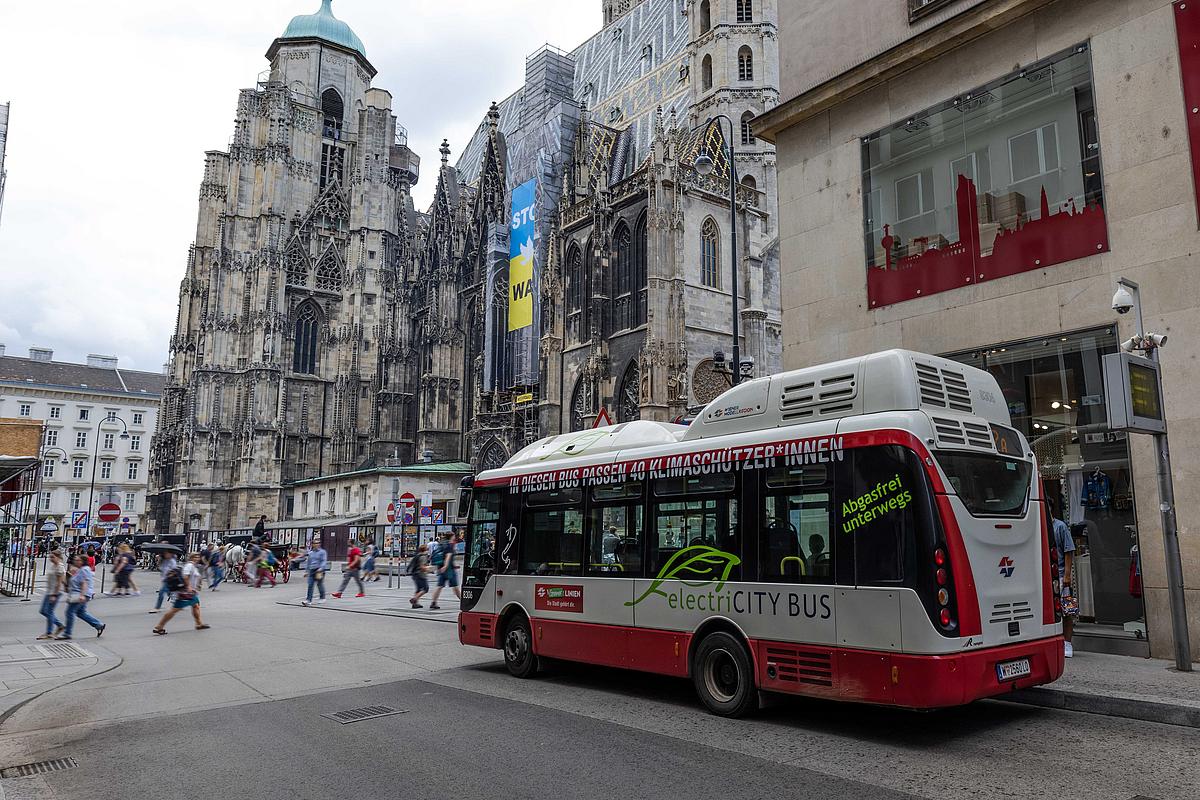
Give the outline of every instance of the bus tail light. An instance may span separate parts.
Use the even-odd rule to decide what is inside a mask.
[[[945,568],[939,568],[934,575],[939,586],[946,586],[948,579],[948,574]]]
[[[1049,549],[1049,560],[1050,566],[1051,584],[1055,622],[1061,622],[1062,616],[1061,584],[1059,570],[1058,549],[1052,546]]]
[[[937,566],[944,566],[946,562],[946,554],[944,548],[938,547],[934,553],[934,561]]]
[[[957,628],[956,611],[950,589],[951,582],[950,566],[945,544],[940,543],[934,548],[933,559],[935,567],[934,578],[936,587],[937,613],[937,621],[946,634]]]
[[[939,620],[942,626],[948,628],[952,626],[953,620],[950,612],[948,608],[942,608],[940,612]]]

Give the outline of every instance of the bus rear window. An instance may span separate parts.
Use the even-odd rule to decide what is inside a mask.
[[[1032,468],[1028,462],[979,454],[944,451],[939,451],[935,455],[949,479],[952,488],[971,514],[977,516],[1020,516],[1024,512],[1029,491]]]

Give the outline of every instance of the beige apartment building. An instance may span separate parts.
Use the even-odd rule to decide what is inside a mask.
[[[1170,657],[1173,650],[1154,455],[1150,437],[1107,429],[1101,359],[1134,333],[1134,315],[1117,316],[1109,306],[1119,276],[1139,282],[1147,329],[1171,339],[1161,353],[1193,659],[1200,651],[1200,396],[1200,297],[1196,170],[1200,155],[1200,3],[1164,0],[794,0],[780,4],[781,103],[754,121],[755,134],[777,144],[783,321],[783,365],[785,370],[897,346],[946,355],[991,371],[1005,394],[1014,423],[1034,444],[1051,498],[1057,499],[1078,545],[1075,579],[1082,612],[1075,645],[1081,649]]]

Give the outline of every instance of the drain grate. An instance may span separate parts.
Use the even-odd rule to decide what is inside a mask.
[[[92,657],[92,654],[73,642],[62,642],[46,645],[37,645],[36,649],[42,653],[46,659],[61,659],[84,658]]]
[[[75,758],[67,757],[11,767],[0,770],[0,778],[21,778],[78,767]]]
[[[386,706],[377,705],[355,708],[321,715],[322,717],[333,720],[341,724],[345,724],[398,714],[406,713],[408,709],[402,710]]]

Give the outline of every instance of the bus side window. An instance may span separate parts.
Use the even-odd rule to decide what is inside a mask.
[[[789,583],[833,583],[833,548],[837,541],[832,535],[834,511],[832,471],[827,465],[784,466],[757,473],[762,483],[763,505],[762,532],[759,538],[759,576],[762,581]]]
[[[504,500],[501,490],[495,489],[477,491],[472,503],[469,516],[465,571],[467,575],[488,573],[495,569],[496,548],[501,506]]]
[[[918,505],[924,500],[925,484],[912,458],[906,456],[907,451],[900,446],[888,445],[853,449],[847,453],[849,479],[842,484],[839,500],[842,511],[838,536],[842,546],[853,546],[854,582],[858,585],[892,585],[905,580],[905,563],[914,556],[920,528]]]
[[[583,546],[583,494],[579,489],[533,492],[527,495],[519,545],[520,551],[521,574],[580,576],[582,572]]]
[[[707,546],[737,558],[740,553],[736,477],[730,473],[695,477],[659,479],[652,484],[650,545],[648,555],[647,574],[657,575],[676,553],[685,548],[695,546]],[[728,580],[740,580],[741,570],[736,564],[727,575]]]
[[[586,571],[589,576],[628,577],[642,577],[643,508],[642,499],[643,485],[639,482],[629,482],[619,485],[593,488],[588,529],[588,559]]]

